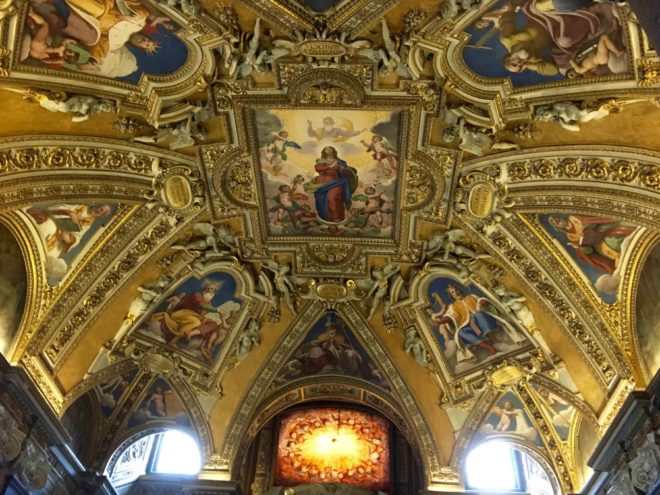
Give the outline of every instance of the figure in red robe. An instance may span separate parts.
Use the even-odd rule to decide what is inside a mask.
[[[327,222],[341,223],[346,219],[346,210],[351,208],[352,200],[352,195],[357,187],[357,171],[337,156],[337,151],[334,147],[326,146],[321,153],[321,158],[317,159],[315,166],[315,170],[319,175],[313,179],[312,189],[314,193],[317,213],[319,218]]]

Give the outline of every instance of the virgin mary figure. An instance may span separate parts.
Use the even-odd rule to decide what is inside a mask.
[[[305,189],[309,192],[314,192],[317,214],[322,221],[333,223],[342,223],[346,217],[346,210],[351,208],[352,200],[352,194],[356,190],[358,183],[357,170],[349,165],[337,156],[337,150],[331,146],[325,146],[321,152],[321,157],[316,160],[315,169],[317,175]]]

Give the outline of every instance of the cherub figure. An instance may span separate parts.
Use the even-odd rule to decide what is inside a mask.
[[[372,152],[372,157],[382,166],[384,165],[383,161],[385,160],[390,167],[395,170],[398,169],[398,164],[399,156],[394,149],[389,146],[386,138],[380,135],[373,135],[371,143],[361,140],[362,144],[367,147],[367,152]]]
[[[407,353],[411,353],[418,363],[424,366],[428,365],[428,355],[423,343],[417,331],[414,327],[409,327],[406,331],[406,337],[404,347],[404,351]]]
[[[524,326],[529,329],[533,329],[535,326],[535,320],[531,312],[525,303],[526,302],[526,298],[519,294],[506,288],[501,284],[497,284],[492,289],[493,293],[497,295],[502,303],[504,305],[513,313],[518,321]]]
[[[319,225],[318,219],[318,215],[314,212],[308,204],[302,204],[300,210],[296,212],[296,216],[298,223],[299,228],[306,231]]]
[[[273,281],[280,298],[283,298],[286,304],[294,315],[297,313],[295,307],[292,292],[296,292],[296,288],[289,275],[291,268],[289,264],[268,260],[264,262],[264,267],[271,271],[273,274]],[[276,304],[279,306],[279,299]]]
[[[225,225],[215,226],[207,222],[199,222],[193,225],[194,230],[204,235],[204,238],[197,238],[185,244],[175,244],[170,247],[175,250],[182,250],[194,255],[201,254],[206,257],[210,256],[217,257],[222,257],[226,256],[236,248],[236,238]]]
[[[602,119],[611,113],[612,107],[610,104],[601,105],[597,110],[590,111],[581,109],[573,103],[569,102],[558,102],[551,105],[538,106],[535,110],[533,119],[546,122],[558,122],[564,129],[575,132],[580,130],[579,123]]]
[[[615,58],[621,59],[627,52],[619,49],[607,34],[602,34],[595,49],[591,51],[579,61],[571,58],[570,63],[576,73],[584,76],[589,75],[602,65],[609,65],[613,54]]]
[[[155,134],[148,136],[139,136],[132,138],[138,142],[160,144],[169,140],[168,149],[175,150],[196,145],[197,140],[202,141],[207,140],[208,134],[201,122],[208,117],[208,112],[200,108],[187,116],[186,119],[175,125],[168,126],[158,130]]]
[[[382,75],[396,73],[402,77],[407,78],[411,78],[412,76],[407,64],[406,58],[408,54],[409,48],[406,40],[399,36],[393,36],[390,31],[386,20],[382,17],[381,22],[382,39],[384,47],[377,50],[366,48],[359,51],[376,62],[380,64],[379,73]]]
[[[30,100],[37,102],[42,107],[54,113],[73,113],[72,121],[78,123],[88,120],[90,116],[96,113],[116,112],[116,104],[111,100],[84,95],[75,95],[62,100],[50,97],[45,94],[30,90],[19,90],[11,88],[2,88],[8,91],[16,92],[24,95],[24,98]]]
[[[352,198],[357,201],[365,201],[365,207],[360,212],[364,214],[363,227],[366,227],[371,216],[376,215],[376,218],[378,225],[382,225],[383,221],[383,207],[388,201],[381,196],[385,193],[383,192],[378,193],[375,187],[369,186],[364,189],[365,195],[356,195]]]
[[[240,335],[238,345],[236,351],[236,357],[240,360],[244,359],[249,353],[253,346],[257,346],[260,344],[259,331],[260,324],[252,318],[248,324]]]
[[[261,20],[257,17],[255,22],[253,35],[249,38],[243,58],[243,62],[239,65],[235,75],[241,78],[245,78],[253,72],[263,73],[265,69],[265,58],[268,54],[267,50],[260,50],[261,26]]]
[[[383,311],[386,315],[389,311],[389,303],[386,298],[389,288],[389,279],[394,275],[400,271],[401,268],[391,263],[381,268],[374,268],[372,271],[372,279],[366,282],[369,286],[369,290],[366,296],[367,299],[373,297],[370,308],[369,314],[367,319],[370,320],[374,315],[377,308],[381,301],[383,301]]]
[[[287,161],[287,154],[286,152],[287,148],[301,149],[301,147],[298,143],[288,140],[289,133],[285,130],[279,130],[281,131],[271,133],[273,136],[273,142],[267,146],[267,156],[271,164],[274,164],[280,161]]]
[[[30,43],[29,52],[30,57],[48,63],[60,63],[63,56],[65,47],[62,45],[54,47],[50,45],[52,38],[50,32],[49,26],[45,19],[34,11],[32,7],[29,7],[27,16],[28,24],[31,26],[33,33]]]
[[[466,259],[469,261],[475,261],[480,258],[490,258],[490,255],[477,253],[474,249],[461,243],[465,238],[465,232],[461,229],[457,228],[448,231],[435,233],[429,241],[425,255],[428,260],[432,258],[438,261],[449,262],[455,262],[459,259]],[[442,257],[435,256],[440,250],[444,251]]]
[[[275,214],[277,222],[281,225],[285,214],[287,214],[294,228],[298,228],[298,217],[296,214],[301,208],[297,200],[302,199],[307,199],[306,195],[297,192],[298,187],[304,180],[303,176],[298,174],[290,185],[280,185],[278,189],[278,194],[272,198],[276,204],[269,211]]]

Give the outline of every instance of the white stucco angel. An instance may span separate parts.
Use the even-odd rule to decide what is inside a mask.
[[[444,262],[454,263],[460,260],[464,260],[471,262],[481,258],[490,258],[490,255],[478,253],[472,248],[464,244],[466,236],[464,230],[458,228],[442,232],[435,232],[429,241],[425,255],[426,259],[431,259]],[[441,251],[443,252],[441,256],[435,256]]]
[[[20,90],[13,88],[4,87],[5,90],[23,94],[25,99],[37,102],[41,107],[55,113],[69,113],[73,114],[72,121],[78,123],[88,120],[91,115],[98,113],[107,113],[116,111],[116,105],[112,100],[84,95],[76,95],[61,99],[47,96],[47,95],[30,89],[24,90]]]
[[[407,58],[410,48],[409,41],[400,36],[392,35],[386,20],[383,18],[381,21],[381,30],[383,42],[383,47],[377,49],[375,48],[366,47],[359,49],[359,54],[367,57],[379,64],[379,74],[384,75],[392,73],[396,73],[402,77],[407,78],[413,78],[408,66]]]
[[[501,303],[509,309],[520,323],[526,328],[531,330],[536,327],[534,317],[526,304],[526,298],[519,294],[506,288],[502,284],[498,284],[492,287],[492,292],[498,296]]]
[[[197,237],[184,244],[175,244],[170,247],[175,250],[182,250],[194,255],[201,253],[206,257],[224,257],[230,254],[236,247],[236,238],[227,227],[222,225],[216,226],[207,222],[199,222],[194,224],[193,229],[205,237]]]
[[[263,73],[265,70],[265,60],[268,54],[268,51],[260,49],[261,29],[261,19],[257,17],[255,22],[253,35],[249,39],[244,48],[244,53],[242,59],[242,63],[239,65],[235,75],[240,78],[245,78],[253,72]]]
[[[450,126],[443,131],[443,142],[450,143],[458,138],[460,139],[458,147],[462,150],[478,156],[483,156],[486,150],[507,150],[520,148],[517,144],[503,141],[496,141],[487,133],[487,129],[480,128],[467,124],[464,118],[459,116],[455,109],[451,110],[446,108],[441,111],[441,116],[444,122]]]
[[[294,302],[293,293],[297,290],[290,275],[291,269],[290,265],[287,263],[282,263],[272,260],[268,260],[264,262],[264,267],[271,271],[273,274],[273,282],[280,298],[282,298],[293,314],[297,313]],[[279,299],[276,304],[279,306]]]
[[[428,354],[424,345],[424,344],[417,331],[414,327],[409,327],[406,331],[406,337],[404,345],[404,351],[407,353],[412,354],[416,361],[420,364],[424,366],[428,365]]]
[[[550,105],[546,105],[537,107],[534,112],[534,119],[546,122],[558,122],[564,129],[575,132],[580,131],[580,123],[601,119],[609,115],[612,109],[612,105],[606,104],[601,106],[595,110],[580,109],[578,106],[571,102],[558,102]]]
[[[132,139],[137,142],[161,144],[167,142],[169,149],[174,150],[197,145],[197,141],[203,141],[207,139],[208,133],[201,123],[209,117],[208,107],[201,108],[191,113],[183,120],[177,124],[169,125],[158,130],[154,134],[143,136],[137,136]]]
[[[161,295],[172,280],[168,275],[161,274],[154,282],[138,286],[138,294],[131,302],[127,313],[117,333],[110,343],[110,351],[114,350],[134,325],[137,320],[144,314],[156,299]]]
[[[366,295],[366,299],[372,298],[368,317],[368,321],[373,317],[380,302],[383,301],[383,314],[387,314],[389,309],[389,302],[387,299],[389,288],[389,279],[394,275],[400,271],[400,267],[392,263],[390,263],[381,268],[375,268],[372,270],[371,279],[359,281],[357,281],[359,287],[368,291]]]
[[[259,332],[260,326],[257,320],[251,319],[239,336],[238,343],[236,350],[236,357],[240,360],[244,359],[249,353],[254,346],[258,346],[260,343]]]

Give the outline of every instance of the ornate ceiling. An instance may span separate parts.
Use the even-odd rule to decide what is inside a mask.
[[[657,370],[660,150],[657,58],[627,5],[608,1],[332,1],[256,0],[248,2],[117,0],[29,0],[0,3],[0,91],[4,118],[0,121],[1,261],[0,349],[12,362],[25,368],[58,415],[86,398],[96,447],[79,454],[101,470],[117,447],[158,426],[179,424],[197,434],[205,454],[205,477],[237,478],[243,453],[265,422],[294,404],[323,400],[364,404],[391,419],[419,453],[429,489],[461,486],[461,461],[470,445],[489,435],[506,435],[553,469],[564,493],[580,489],[594,436],[607,428],[630,389],[644,387]],[[521,411],[516,430],[502,422],[507,408]]]

